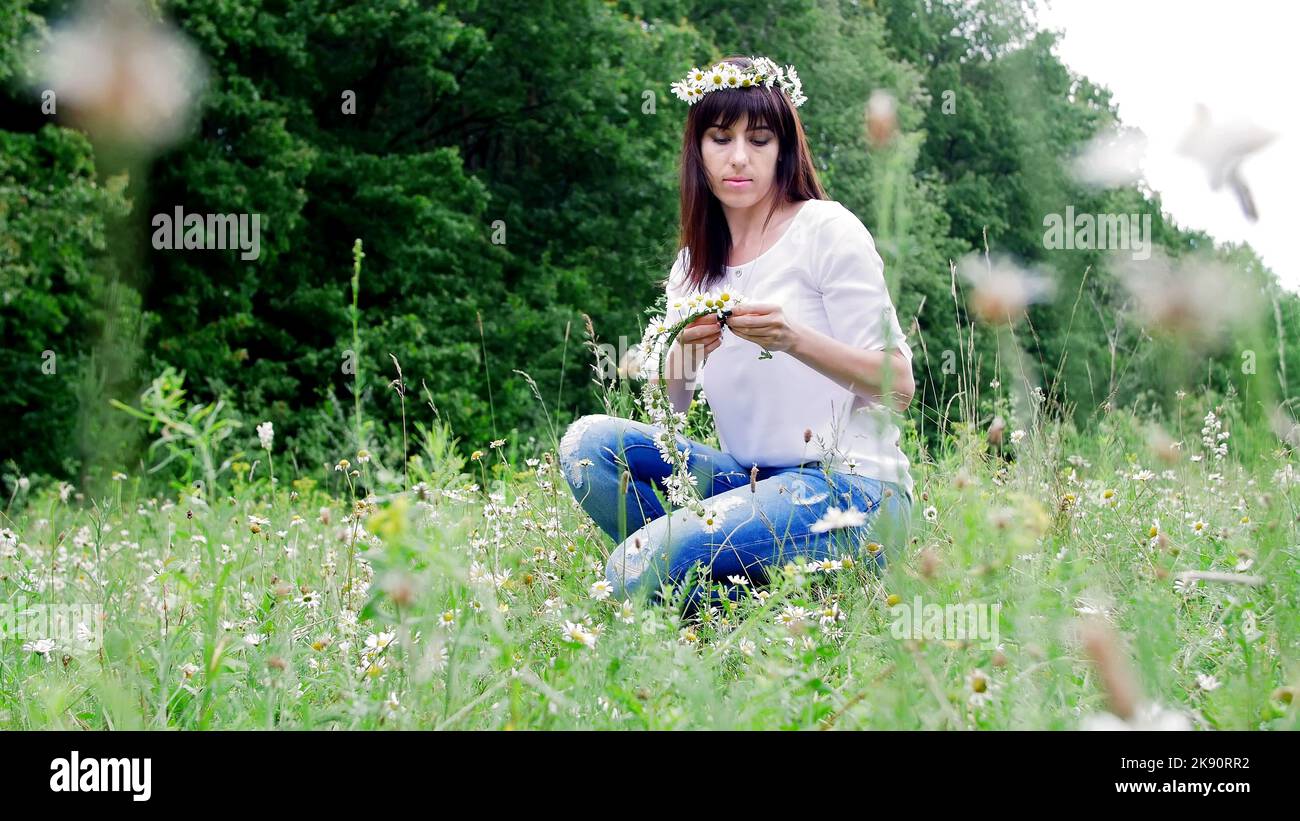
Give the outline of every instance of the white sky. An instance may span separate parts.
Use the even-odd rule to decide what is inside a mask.
[[[1289,290],[1300,290],[1300,225],[1292,222],[1298,211],[1286,188],[1300,185],[1300,118],[1295,97],[1300,75],[1300,52],[1295,25],[1300,8],[1284,0],[1045,0],[1037,17],[1041,28],[1065,32],[1056,52],[1073,70],[1110,89],[1123,125],[1140,128],[1149,139],[1144,167],[1147,184],[1162,195],[1164,209],[1183,228],[1204,230],[1218,241],[1248,242]],[[1214,119],[1244,119],[1278,133],[1278,139],[1242,163],[1242,173],[1253,191],[1260,221],[1248,222],[1229,190],[1210,191],[1203,168],[1173,151],[1192,120],[1195,102],[1207,104]]]

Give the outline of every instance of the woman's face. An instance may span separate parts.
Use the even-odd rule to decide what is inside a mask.
[[[772,190],[779,148],[775,131],[764,126],[748,130],[748,116],[742,113],[729,129],[714,125],[705,132],[701,145],[701,152],[710,187],[714,194],[726,206],[734,208],[747,208],[762,202]]]

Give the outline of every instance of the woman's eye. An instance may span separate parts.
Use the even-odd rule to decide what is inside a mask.
[[[769,140],[756,140],[752,142],[756,146],[762,147],[768,144]]]

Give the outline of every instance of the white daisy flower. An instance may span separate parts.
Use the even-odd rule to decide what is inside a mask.
[[[604,579],[600,579],[590,585],[589,592],[593,599],[597,601],[603,601],[609,598],[613,592],[613,585],[608,581]]]
[[[866,524],[866,514],[853,507],[842,510],[833,507],[828,509],[822,517],[810,527],[810,532],[819,533],[838,529],[862,526]]]
[[[562,634],[565,640],[589,648],[594,648],[597,636],[583,624],[569,621],[566,621]]]

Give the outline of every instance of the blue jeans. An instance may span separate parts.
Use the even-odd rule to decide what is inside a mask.
[[[737,599],[744,583],[763,585],[767,580],[767,569],[803,556],[811,560],[848,555],[883,566],[887,550],[903,543],[910,520],[912,500],[900,484],[824,469],[817,463],[783,467],[759,467],[754,488],[750,487],[750,469],[728,454],[678,435],[675,444],[679,453],[689,448],[688,463],[710,516],[703,519],[687,507],[666,512],[653,488],[672,472],[652,438],[663,428],[608,415],[582,416],[567,429],[560,446],[562,472],[581,506],[617,545],[606,564],[606,577],[620,599],[648,593],[661,596],[664,585],[680,586],[694,567],[699,570],[685,599],[688,613],[700,604],[701,590],[721,582],[730,598]],[[832,508],[853,508],[866,514],[866,524],[819,532],[812,527]],[[620,477],[625,469],[631,475],[623,500],[619,498]],[[873,541],[883,546],[874,552],[860,549]]]

